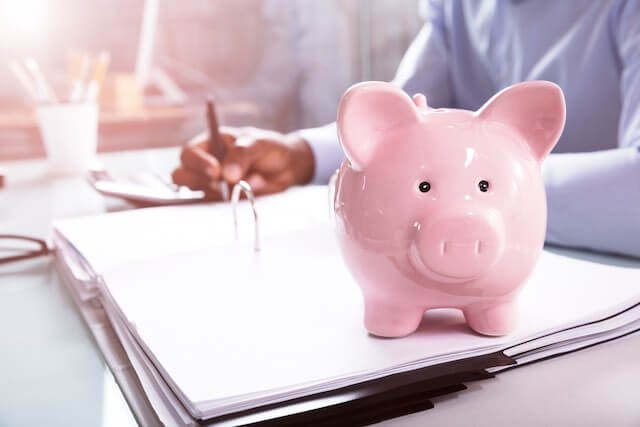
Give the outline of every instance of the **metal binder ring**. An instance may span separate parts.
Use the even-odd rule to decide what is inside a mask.
[[[234,232],[236,240],[238,239],[238,229],[237,208],[241,193],[245,194],[251,206],[254,219],[254,251],[260,251],[259,238],[259,232],[258,217],[255,205],[255,196],[251,187],[248,182],[242,180],[235,184],[232,190],[231,202],[234,222]]]

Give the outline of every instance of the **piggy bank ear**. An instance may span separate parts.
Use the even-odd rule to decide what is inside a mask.
[[[529,145],[534,156],[538,161],[542,161],[549,153],[555,145],[563,130],[565,122],[565,101],[561,88],[553,83],[545,81],[532,81],[516,84],[504,89],[491,98],[478,112],[479,117],[489,120],[502,122],[518,130]]]
[[[389,83],[383,82],[363,82],[350,87],[342,98],[338,109],[337,122],[338,136],[342,147],[353,168],[359,170],[366,168],[376,151],[383,142],[385,133],[391,129],[413,123],[419,120],[418,112],[412,99],[401,89]]]

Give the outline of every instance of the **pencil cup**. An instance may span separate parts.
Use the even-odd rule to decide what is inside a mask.
[[[36,108],[37,115],[42,139],[49,163],[50,172],[54,174],[74,174],[86,172],[94,161],[97,149],[98,131],[98,107],[96,102],[90,103],[76,103],[43,105]]]

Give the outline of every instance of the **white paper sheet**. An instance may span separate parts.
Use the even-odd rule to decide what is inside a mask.
[[[460,313],[451,309],[428,312],[418,332],[404,339],[380,339],[368,335],[362,325],[362,302],[359,290],[343,264],[330,225],[326,220],[326,192],[312,188],[274,197],[261,205],[262,251],[257,254],[252,251],[251,235],[234,243],[229,225],[231,218],[224,206],[197,206],[151,209],[60,223],[56,228],[82,252],[96,272],[101,274],[111,296],[139,344],[194,417],[223,413],[330,389],[454,359],[489,353],[553,332],[612,315],[640,301],[640,270],[596,264],[544,253],[521,297],[521,323],[516,333],[500,338],[483,337],[468,330]],[[575,335],[569,330],[558,337],[569,340]],[[246,230],[252,230],[250,219],[245,218]],[[285,206],[297,206],[295,214]]]
[[[519,341],[617,312],[640,300],[640,286],[626,279],[629,273],[640,273],[622,268],[600,266],[545,253],[521,300],[522,321],[518,331],[506,337],[493,338],[477,335],[467,328],[458,311],[440,310],[429,313],[417,333],[402,339],[378,339],[367,334],[362,325],[362,301],[359,290],[342,263],[328,225],[268,239],[263,242],[264,250],[256,256],[247,243],[160,258],[151,263],[122,266],[103,275],[114,299],[149,352],[190,402],[221,401],[216,405],[200,405],[201,409],[240,401],[257,392],[282,389],[349,377],[376,376],[417,367],[413,362],[456,359],[461,352],[479,351],[487,353]]]

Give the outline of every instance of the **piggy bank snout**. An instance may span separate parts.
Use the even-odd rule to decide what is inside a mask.
[[[504,230],[499,221],[490,216],[472,215],[439,219],[423,224],[418,233],[416,244],[420,259],[428,271],[443,278],[460,279],[473,279],[492,267],[496,262],[502,252],[504,244]]]

